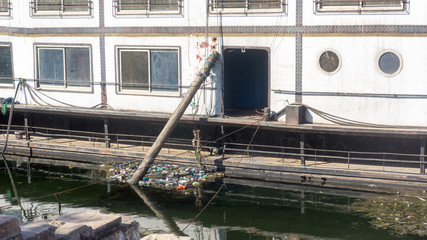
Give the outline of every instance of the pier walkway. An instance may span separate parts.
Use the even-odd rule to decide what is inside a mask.
[[[191,166],[204,165],[214,167],[219,171],[225,171],[226,176],[243,179],[254,179],[269,182],[303,184],[326,187],[381,192],[390,192],[395,187],[405,187],[421,189],[427,189],[427,175],[420,173],[420,155],[396,154],[389,156],[384,153],[366,153],[293,148],[272,146],[251,145],[226,143],[219,148],[210,147],[208,143],[200,142],[198,155],[192,141],[188,139],[169,139],[157,158],[156,162]],[[105,165],[111,163],[141,161],[156,137],[150,136],[143,136],[121,135],[105,139],[102,133],[93,133],[64,130],[60,131],[51,129],[32,127],[28,141],[23,134],[22,127],[12,126],[13,130],[10,135],[7,153],[19,157],[20,161],[25,162],[66,165],[79,167]],[[5,134],[1,134],[0,139],[0,144],[4,143]],[[105,146],[108,141],[109,147]]]

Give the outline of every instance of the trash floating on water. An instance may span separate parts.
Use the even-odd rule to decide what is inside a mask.
[[[213,168],[209,168],[205,166],[198,168],[177,165],[175,164],[156,164],[151,166],[141,181],[139,181],[139,186],[145,186],[157,188],[183,190],[200,186],[204,182],[208,180],[212,181],[218,178],[224,178],[224,172],[216,172]],[[106,172],[109,177],[113,180],[116,180],[124,183],[130,180],[138,167],[139,163],[135,162],[123,163],[125,164],[117,163],[111,164]]]
[[[427,227],[424,222],[427,222],[427,203],[424,198],[420,197],[392,196],[383,197],[372,200],[368,200],[360,201],[355,203],[355,208],[357,212],[365,213],[364,215],[372,219],[371,222],[372,226],[377,229],[382,229],[389,230],[398,235],[415,235],[423,237],[427,237]]]

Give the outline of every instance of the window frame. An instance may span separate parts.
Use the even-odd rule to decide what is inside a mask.
[[[87,0],[87,11],[64,11],[64,0],[60,0],[61,2],[60,6],[58,6],[58,10],[48,10],[44,11],[42,10],[38,10],[37,3],[38,0],[31,0],[30,5],[30,16],[33,17],[53,16],[64,17],[62,16],[68,17],[66,16],[88,17],[92,17],[93,15],[93,1],[91,0]],[[81,2],[86,1],[84,0],[80,0]]]
[[[288,0],[278,0],[281,2],[279,3],[269,3],[272,4],[279,4],[282,6],[279,8],[274,8],[254,9],[250,9],[249,6],[250,5],[249,0],[241,0],[244,1],[245,7],[243,8],[231,8],[231,7],[226,9],[219,7],[214,7],[217,5],[224,5],[220,3],[216,3],[216,1],[221,1],[219,0],[209,0],[209,14],[213,15],[218,14],[242,14],[242,13],[246,15],[251,14],[261,14],[278,13],[282,13],[287,14],[288,12]],[[269,4],[267,1],[265,4]]]
[[[0,13],[0,17],[11,17],[12,5],[11,1],[10,0],[6,0],[7,2],[6,6],[7,5],[8,6],[2,7],[0,5],[0,8],[5,8],[8,10],[3,12],[1,10]]]
[[[181,61],[181,48],[178,46],[121,46],[115,46],[115,58],[116,78],[115,82],[116,88],[116,94],[133,95],[161,96],[176,97],[180,97],[182,93],[182,89],[181,84],[182,83],[181,70],[182,66]],[[178,72],[177,76],[178,78],[176,87],[178,91],[160,91],[153,89],[152,85],[151,72],[151,51],[155,51],[158,50],[175,50],[177,53],[177,60]],[[134,52],[149,52],[148,57],[149,60],[148,65],[148,90],[138,89],[123,89],[122,86],[121,56],[121,51]]]
[[[34,66],[35,76],[34,87],[38,89],[49,90],[62,91],[93,92],[93,65],[92,46],[89,44],[48,44],[35,43],[34,46],[34,60],[35,68]],[[67,84],[68,81],[67,76],[67,62],[65,53],[67,48],[84,48],[88,49],[89,53],[89,86],[78,86]],[[43,84],[43,79],[40,79],[40,53],[39,55],[40,49],[44,49],[63,50],[63,75],[64,79],[63,81],[63,85],[47,84]]]
[[[15,88],[14,71],[14,67],[13,52],[12,43],[8,42],[0,42],[0,47],[9,47],[10,51],[11,67],[11,75],[12,83],[0,83],[0,88]]]
[[[400,2],[400,6],[391,6],[393,5],[387,6],[363,6],[368,2],[373,2],[376,0],[355,0],[341,1],[344,2],[354,2],[358,4],[354,6],[326,6],[322,7],[322,3],[329,2],[327,1],[333,2],[337,0],[313,0],[313,8],[314,14],[357,14],[361,15],[366,14],[409,14],[410,0],[397,0]],[[387,1],[393,2],[393,0],[384,0]]]
[[[156,11],[148,10],[151,6],[149,1],[147,1],[147,5],[146,10],[136,10],[138,9],[132,10],[120,10],[121,5],[120,4],[121,0],[113,0],[112,2],[112,6],[113,16],[133,16],[137,15],[140,16],[161,15],[183,15],[184,0],[177,0],[177,10],[170,10]]]

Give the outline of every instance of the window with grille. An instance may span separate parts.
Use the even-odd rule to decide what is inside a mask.
[[[12,61],[11,46],[9,45],[0,45],[0,86],[7,85],[12,85],[13,83],[13,74]]]
[[[212,14],[220,12],[223,13],[261,13],[263,12],[267,13],[272,12],[286,12],[287,3],[286,0],[209,0],[210,13]]]
[[[91,86],[92,73],[91,72],[91,51],[90,47],[76,46],[59,47],[55,46],[36,46],[37,61],[36,64],[38,84],[39,87],[72,88],[76,88],[80,87],[87,88]]]
[[[11,8],[10,1],[8,0],[0,0],[0,16],[10,16],[10,12]]]
[[[409,0],[403,0],[399,1],[393,0],[384,0],[380,1],[376,0],[367,0],[363,1],[357,0],[314,0],[314,9],[315,13],[352,13],[356,14],[371,13],[376,13],[374,12],[383,13],[388,13],[386,12],[395,13],[408,13],[409,7]]]
[[[117,77],[120,92],[134,92],[139,93],[143,92],[150,93],[154,92],[161,93],[168,93],[166,92],[178,93],[179,89],[179,74],[180,70],[179,61],[179,52],[177,48],[169,48],[165,49],[161,48],[150,49],[146,48],[119,48],[117,50]]]
[[[182,8],[183,0],[113,0],[113,9],[115,15],[141,15],[162,14],[180,14]]]
[[[31,5],[30,7],[32,11],[32,15],[92,15],[92,2],[87,0],[35,0],[30,3]]]

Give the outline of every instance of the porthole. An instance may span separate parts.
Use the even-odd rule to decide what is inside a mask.
[[[378,54],[377,61],[377,65],[378,69],[383,75],[387,77],[391,77],[395,76],[400,73],[401,70],[403,66],[402,56],[401,58],[400,54],[395,51],[391,50],[384,50]]]
[[[327,49],[321,54],[319,58],[318,65],[322,72],[326,73],[324,74],[332,75],[339,71],[341,67],[341,59],[340,55],[336,51],[329,49]]]

